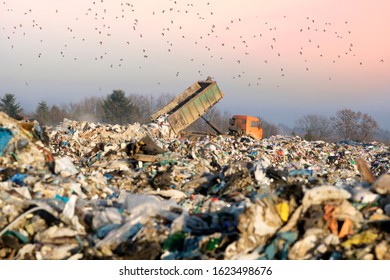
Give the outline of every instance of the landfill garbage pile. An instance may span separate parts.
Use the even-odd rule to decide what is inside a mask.
[[[242,259],[287,259],[292,260],[315,259],[390,259],[390,200],[389,147],[380,143],[371,143],[306,141],[298,137],[277,136],[257,141],[247,137],[207,136],[192,140],[172,136],[167,125],[160,121],[147,125],[111,125],[65,120],[58,127],[45,128],[36,123],[17,122],[0,112],[0,259],[200,259],[204,260],[217,259],[235,260]]]

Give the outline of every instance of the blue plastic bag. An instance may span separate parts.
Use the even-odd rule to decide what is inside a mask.
[[[6,128],[2,127],[0,127],[0,156],[2,156],[4,151],[6,148],[10,140],[12,139],[13,135],[12,131]]]
[[[24,180],[27,176],[27,174],[18,174],[20,173],[16,174],[11,177],[11,181],[15,183],[20,186],[23,186],[24,184]]]

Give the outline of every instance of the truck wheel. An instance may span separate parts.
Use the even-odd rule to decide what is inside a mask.
[[[235,137],[239,137],[239,133],[236,131],[232,131],[232,135]]]

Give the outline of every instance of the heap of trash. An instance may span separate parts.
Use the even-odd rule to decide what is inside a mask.
[[[113,125],[65,120],[56,127],[42,127],[36,122],[19,122],[0,112],[0,259],[136,259],[140,260],[197,259],[205,260],[272,259],[300,260],[307,259],[390,259],[390,146],[375,142],[371,143],[307,141],[295,136],[276,136],[258,141],[248,137],[214,136],[206,135],[194,140],[173,136],[162,119],[150,124]]]

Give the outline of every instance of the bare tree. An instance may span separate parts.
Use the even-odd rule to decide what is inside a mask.
[[[154,113],[153,109],[153,105],[155,98],[153,95],[144,95],[132,94],[128,96],[131,102],[131,103],[139,109],[139,114],[135,119],[135,121],[142,123],[146,123],[150,122],[150,116]]]
[[[49,114],[49,118],[48,125],[57,125],[61,122],[62,122],[64,118],[69,118],[69,115],[65,108],[64,104],[61,109],[58,105],[52,105],[50,108]]]
[[[260,121],[261,126],[263,130],[263,138],[268,138],[271,136],[279,134],[279,130],[277,126],[260,117],[258,117]]]
[[[222,114],[221,116],[222,118],[220,124],[218,124],[218,125],[223,132],[228,132],[230,124],[229,123],[229,119],[232,118],[232,113],[229,111],[225,110]]]
[[[335,131],[340,139],[344,140],[365,141],[371,141],[374,137],[379,127],[376,121],[370,116],[366,114],[359,112],[352,111],[351,109],[343,109],[336,112],[336,115],[331,118]]]
[[[377,122],[370,116],[366,114],[361,114],[361,117],[359,127],[360,137],[360,141],[368,142],[373,140],[375,135],[379,128],[379,126]]]
[[[375,138],[375,140],[381,142],[385,144],[390,145],[390,130],[379,129],[376,133]]]
[[[166,93],[156,97],[153,95],[147,95],[149,96],[133,94],[130,96],[134,101],[136,106],[137,105],[141,105],[141,107],[146,107],[147,111],[147,117],[150,118],[150,114],[151,115],[159,110],[173,100],[176,96],[172,94]],[[142,106],[142,102],[144,105]]]
[[[69,110],[70,118],[78,121],[82,121],[97,122],[102,121],[104,114],[103,105],[103,101],[101,97],[91,96],[93,97],[86,97],[81,101],[77,103],[71,103],[69,106]]]
[[[130,101],[134,106],[138,108],[139,114],[135,117],[134,121],[142,123],[149,123],[151,115],[156,112],[176,97],[171,94],[164,94],[156,98],[154,95],[146,95],[132,94],[128,96]]]
[[[309,141],[318,140],[326,140],[330,139],[331,135],[331,122],[327,117],[315,114],[308,114],[297,120],[296,123],[297,127],[304,132],[304,138]]]
[[[336,112],[336,115],[331,117],[332,122],[336,133],[342,140],[357,140],[358,135],[359,123],[360,113],[352,111],[351,109],[346,109],[346,108],[340,110]]]
[[[151,109],[153,112],[153,113],[157,111],[170,102],[176,97],[176,95],[167,93],[161,95],[157,98],[152,98],[151,101]]]

